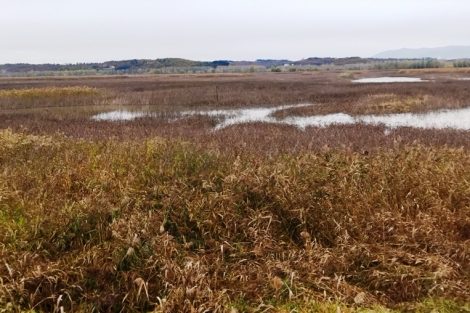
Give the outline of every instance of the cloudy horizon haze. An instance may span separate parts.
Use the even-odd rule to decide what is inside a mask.
[[[177,57],[195,60],[252,60],[265,58],[297,60],[310,57],[341,57],[354,56],[369,57],[383,51],[404,48],[415,48],[463,45],[470,45],[470,2],[457,0],[442,1],[404,0],[386,1],[368,0],[350,1],[342,0],[318,1],[296,0],[287,1],[271,0],[242,0],[234,1],[208,0],[192,1],[188,0],[160,1],[140,0],[128,1],[92,0],[70,1],[48,0],[39,1],[27,0],[0,0],[2,7],[0,14],[0,63],[66,63],[97,62],[127,59]]]

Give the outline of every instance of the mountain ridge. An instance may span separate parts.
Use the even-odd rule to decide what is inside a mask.
[[[134,72],[163,69],[166,68],[194,68],[199,67],[214,68],[232,65],[233,66],[259,66],[267,68],[281,67],[285,65],[296,65],[301,66],[310,65],[314,66],[327,65],[340,65],[360,63],[369,63],[373,59],[356,57],[340,58],[326,58],[313,57],[295,61],[284,59],[258,59],[254,61],[236,61],[226,60],[204,61],[197,61],[179,58],[145,59],[134,59],[113,61],[67,64],[62,64],[46,63],[40,64],[16,63],[0,64],[0,73],[17,73],[34,72],[57,71],[85,71],[89,70],[102,71],[129,72]]]
[[[373,58],[386,59],[409,59],[426,58],[430,58],[446,60],[463,59],[470,58],[470,46],[462,45],[456,45],[452,46],[433,47],[423,48],[404,48],[384,51],[374,55]]]

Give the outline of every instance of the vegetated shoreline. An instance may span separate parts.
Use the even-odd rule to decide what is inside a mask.
[[[157,138],[137,141],[103,140],[79,140],[58,135],[35,136],[3,129],[0,133],[0,257],[6,264],[0,268],[0,303],[14,311],[20,309],[82,311],[145,311],[188,312],[195,309],[252,311],[270,309],[274,311],[334,311],[340,309],[346,312],[364,308],[428,312],[433,310],[468,311],[469,269],[468,248],[470,220],[470,156],[467,150],[435,146],[407,145],[379,149],[370,154],[338,149],[277,155],[230,153],[176,140]]]
[[[139,311],[190,312],[196,309],[225,312],[312,312],[400,311],[421,312],[469,312],[469,282],[470,168],[468,131],[403,128],[392,129],[369,125],[338,125],[325,128],[309,127],[303,131],[291,126],[254,123],[213,131],[214,119],[196,116],[172,122],[168,120],[178,111],[313,102],[316,106],[277,113],[283,115],[309,115],[344,111],[350,114],[412,112],[468,106],[468,82],[457,80],[466,70],[431,69],[398,71],[328,71],[304,73],[176,75],[109,77],[26,78],[0,78],[0,270],[0,305],[11,311],[78,311]],[[90,119],[94,114],[121,108],[155,111],[156,118],[142,118],[127,122],[97,122]],[[417,84],[351,85],[352,77],[410,75],[433,81]]]
[[[433,73],[422,71],[410,74],[430,81],[417,84],[410,83],[388,84],[351,84],[351,78],[342,78],[343,72],[299,73],[288,73],[280,75],[263,74],[230,76],[218,75],[197,76],[185,75],[170,77],[149,76],[68,78],[28,79],[18,79],[0,80],[0,104],[5,108],[15,103],[16,107],[41,107],[54,105],[67,107],[73,105],[89,106],[95,104],[90,98],[111,106],[118,104],[132,107],[145,106],[162,109],[177,109],[256,106],[314,103],[319,105],[314,112],[305,111],[305,114],[341,112],[354,114],[412,112],[420,112],[438,109],[469,106],[468,82],[456,79],[458,74],[453,72]],[[397,72],[378,72],[372,75],[370,71],[358,71],[349,73],[355,77],[390,75],[404,75]],[[59,101],[60,88],[71,91],[75,89],[77,93],[71,94],[67,102]],[[30,93],[36,91],[34,99],[28,98],[28,88]],[[16,97],[12,97],[12,90],[16,90]],[[25,93],[22,98],[21,91]]]
[[[470,98],[468,82],[455,79],[455,75],[463,71],[414,70],[409,74],[433,81],[416,84],[351,84],[349,78],[345,79],[340,71],[326,71],[315,73],[250,74],[244,75],[176,75],[171,77],[153,76],[104,77],[37,79],[0,79],[0,127],[36,135],[53,135],[57,133],[74,138],[100,141],[112,138],[123,140],[138,140],[158,136],[174,140],[188,141],[224,151],[234,150],[234,154],[261,151],[266,154],[277,154],[307,151],[320,151],[325,147],[361,152],[399,145],[418,144],[430,146],[470,147],[467,132],[448,130],[427,130],[408,128],[399,128],[390,131],[381,126],[355,125],[339,125],[323,129],[313,127],[302,131],[289,126],[262,124],[257,123],[236,126],[216,132],[211,132],[217,122],[207,117],[192,117],[173,122],[168,122],[180,112],[187,110],[207,110],[223,108],[237,108],[304,103],[315,103],[312,107],[299,108],[278,112],[274,115],[281,118],[288,116],[304,116],[342,112],[353,115],[364,114],[381,114],[403,112],[424,112],[434,110],[466,107]],[[154,111],[157,118],[143,118],[128,122],[117,123],[91,121],[90,117],[98,113],[117,109],[142,110]],[[352,71],[347,73],[359,77],[391,75],[405,75],[399,71]]]

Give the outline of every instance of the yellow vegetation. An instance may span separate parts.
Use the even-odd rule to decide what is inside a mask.
[[[0,98],[26,98],[49,97],[68,97],[73,96],[94,95],[98,95],[98,90],[95,88],[81,86],[78,87],[52,87],[38,88],[16,89],[10,89],[0,90]]]
[[[359,102],[358,111],[363,114],[374,114],[395,113],[412,112],[426,107],[426,106],[430,101],[432,97],[428,95],[404,96],[399,96],[395,94],[377,94],[367,96]]]

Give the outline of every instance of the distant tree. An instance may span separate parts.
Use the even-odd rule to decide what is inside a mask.
[[[219,66],[229,66],[230,64],[230,62],[225,60],[219,60],[211,62],[211,66],[214,68],[217,68]]]
[[[454,60],[453,66],[457,68],[463,68],[470,67],[470,60],[456,60],[455,62]]]

